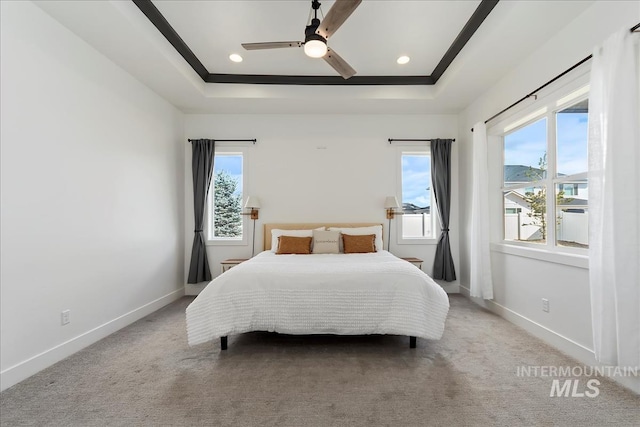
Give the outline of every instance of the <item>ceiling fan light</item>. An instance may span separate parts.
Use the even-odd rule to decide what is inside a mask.
[[[305,43],[304,47],[304,51],[307,56],[314,58],[320,58],[324,56],[327,52],[327,44],[320,40],[310,40]]]

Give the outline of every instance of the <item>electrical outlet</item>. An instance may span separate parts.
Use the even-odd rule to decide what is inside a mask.
[[[61,323],[62,325],[66,325],[70,323],[70,310],[68,309],[61,312]]]
[[[542,300],[542,310],[545,312],[549,312],[549,300],[544,298]]]

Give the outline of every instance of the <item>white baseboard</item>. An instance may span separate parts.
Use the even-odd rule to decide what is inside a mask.
[[[596,361],[592,350],[564,336],[559,334],[548,328],[492,300],[485,300],[470,296],[470,289],[460,285],[461,294],[465,296],[477,304],[489,310],[512,323],[524,329],[528,332],[551,345],[566,354],[579,360],[580,362],[591,365]]]
[[[112,320],[69,340],[0,372],[0,390],[4,390],[73,354],[153,312],[180,298],[185,294],[182,288],[174,291]]]
[[[477,298],[470,296],[470,289],[462,285],[459,285],[460,293],[475,303],[487,309],[508,321],[516,325],[560,351],[575,359],[582,364],[586,366],[600,366],[596,360],[593,350],[586,347],[504,306],[494,301]],[[632,377],[611,377],[611,379],[634,392],[640,394],[640,378]]]

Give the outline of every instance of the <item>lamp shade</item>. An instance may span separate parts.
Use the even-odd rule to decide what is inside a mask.
[[[384,204],[385,209],[393,209],[400,208],[400,206],[396,197],[394,196],[387,196],[385,202],[385,206]]]
[[[250,208],[259,209],[261,206],[259,199],[255,196],[249,196],[246,202],[244,207],[246,208]]]

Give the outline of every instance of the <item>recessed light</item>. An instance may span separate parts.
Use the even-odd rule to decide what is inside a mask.
[[[243,58],[238,54],[234,54],[236,53],[229,55],[229,59],[234,62],[238,63],[243,61]]]
[[[410,57],[406,56],[401,56],[397,59],[397,63],[403,65],[403,64],[407,64],[410,60]]]

